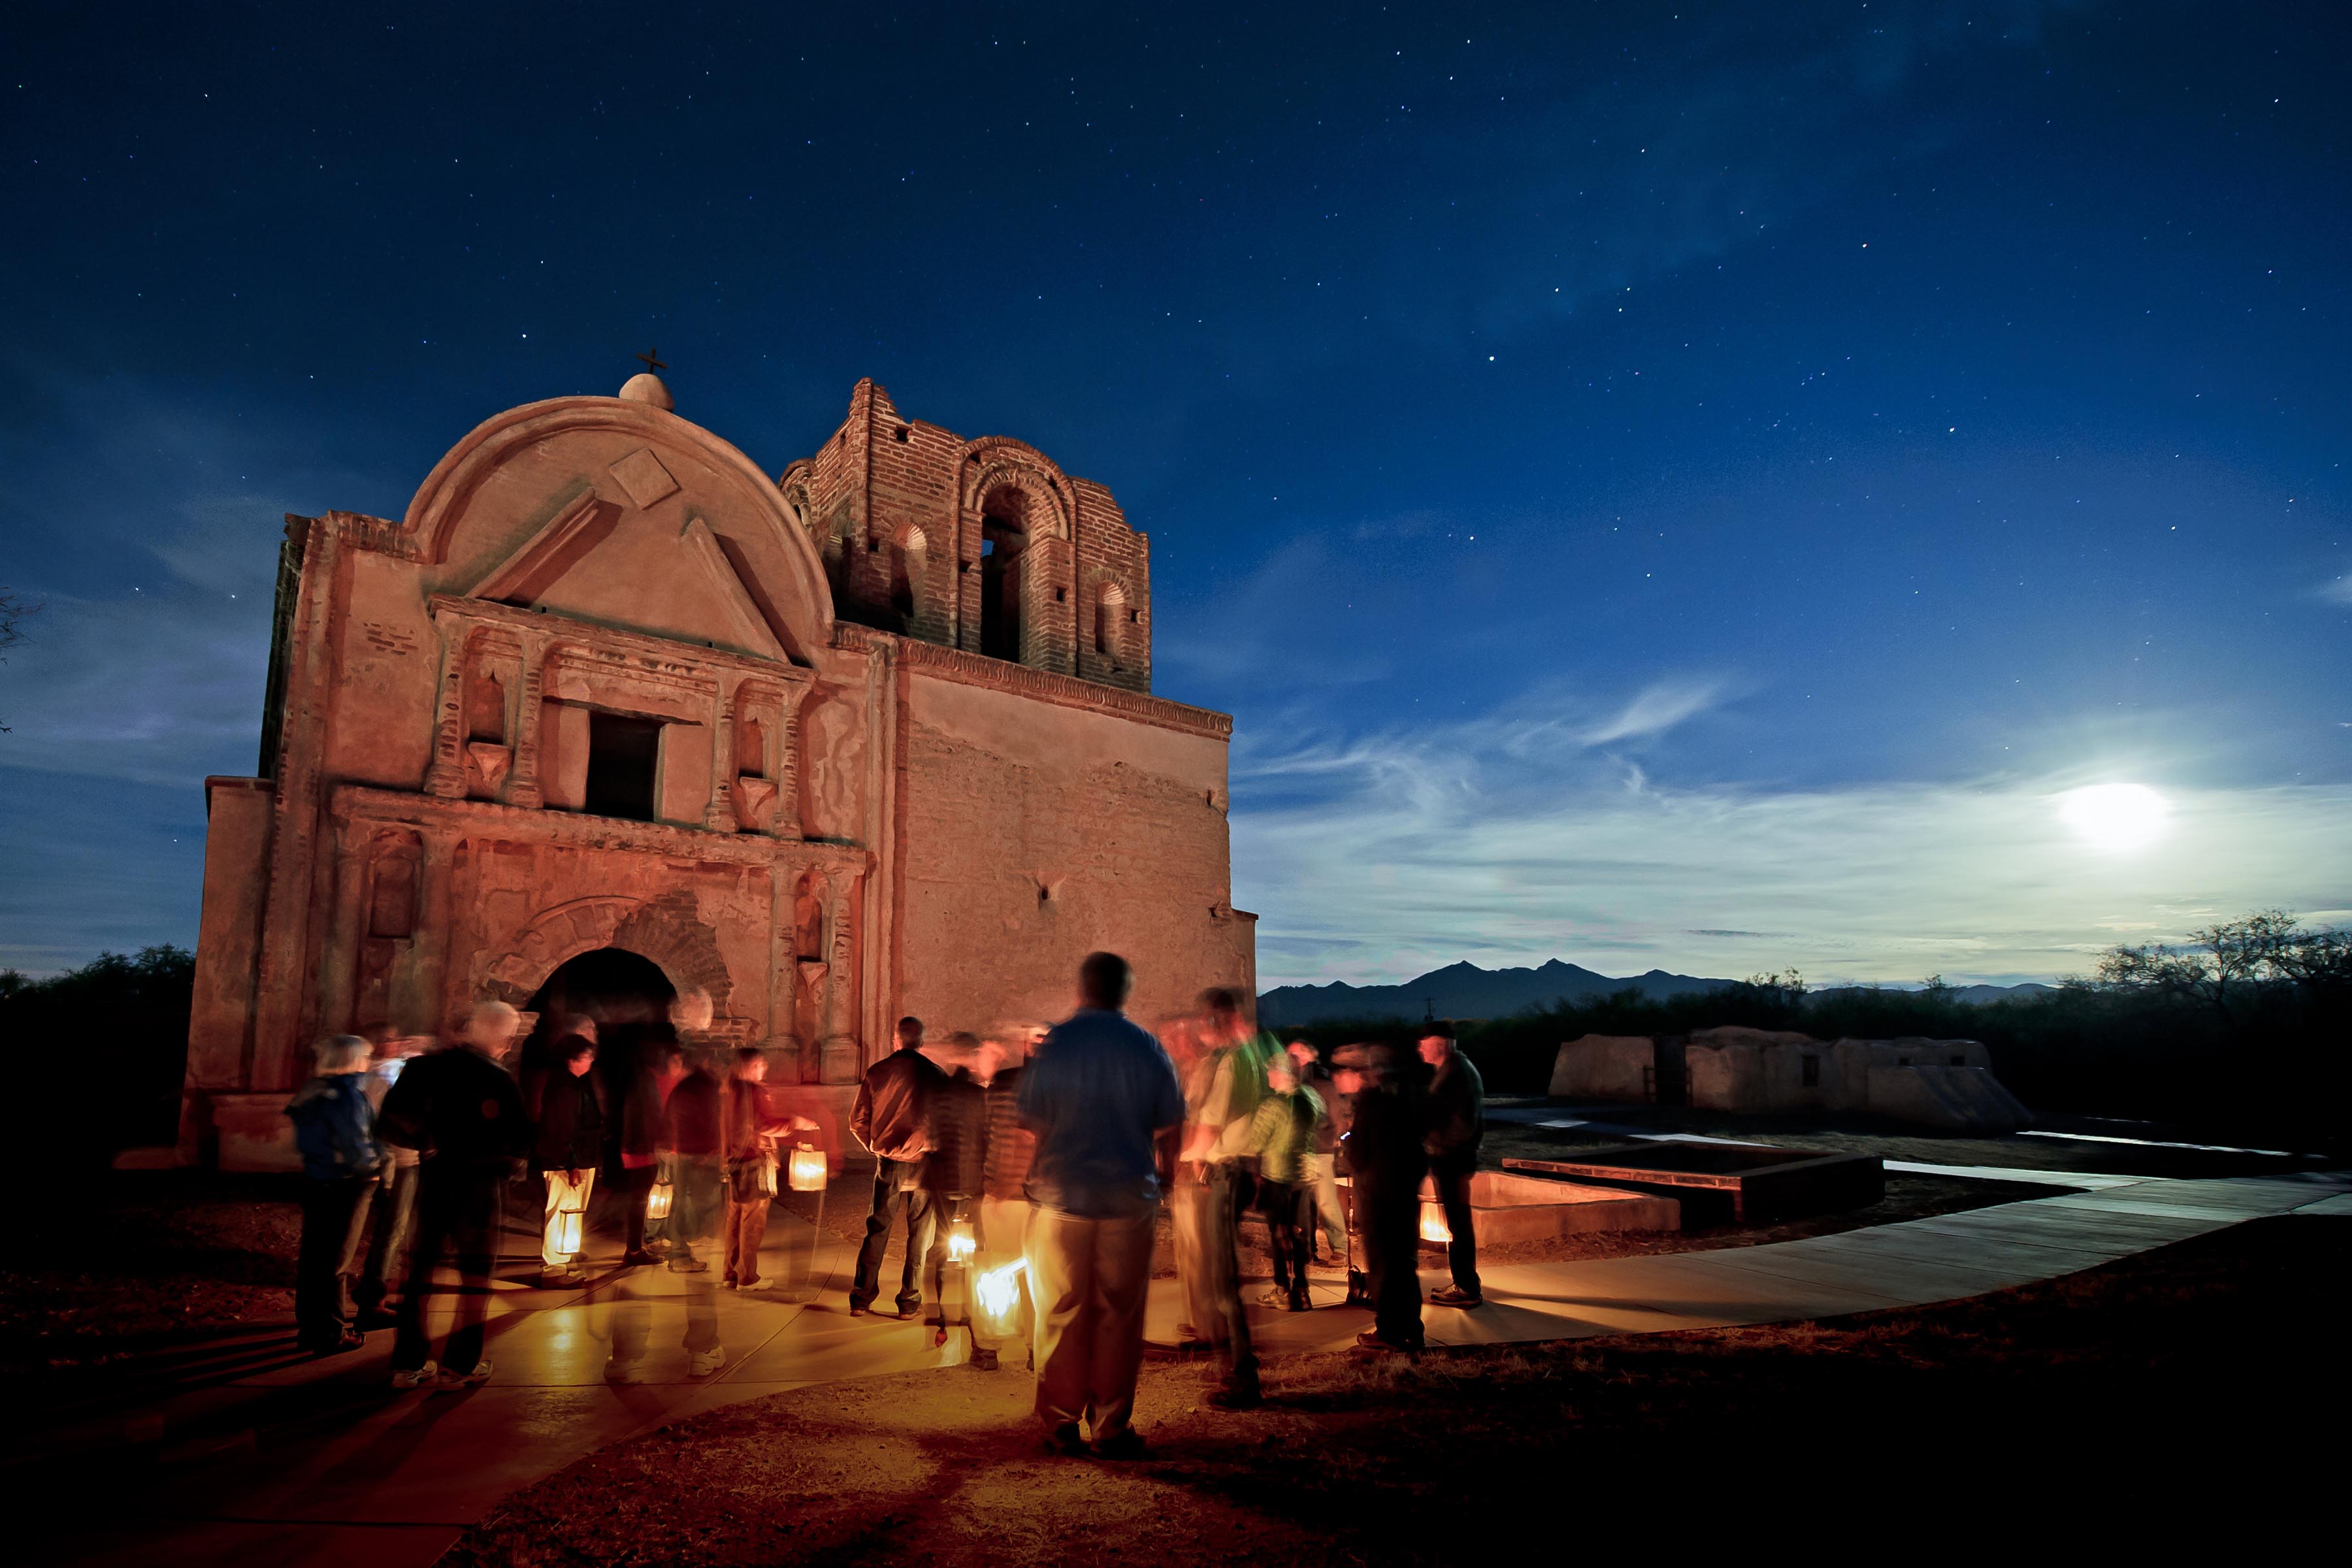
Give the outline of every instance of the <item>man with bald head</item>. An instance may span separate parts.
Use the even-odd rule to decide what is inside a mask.
[[[482,1323],[499,1226],[502,1185],[521,1177],[532,1137],[519,1086],[503,1064],[521,1022],[512,1006],[493,1000],[476,1006],[457,1044],[410,1062],[385,1098],[377,1129],[384,1141],[416,1151],[419,1159],[416,1237],[392,1358],[394,1388],[478,1383],[488,1378]],[[437,1367],[424,1326],[425,1300],[444,1248],[453,1251],[461,1280],[455,1321]]]

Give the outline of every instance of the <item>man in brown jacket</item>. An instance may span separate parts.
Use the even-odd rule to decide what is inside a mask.
[[[896,1028],[898,1048],[866,1070],[853,1108],[850,1131],[877,1159],[873,1200],[848,1298],[852,1315],[867,1313],[879,1292],[879,1276],[898,1208],[906,1205],[908,1237],[896,1315],[908,1320],[919,1313],[922,1301],[919,1269],[931,1246],[938,1217],[921,1180],[924,1156],[929,1150],[928,1114],[931,1093],[944,1079],[940,1070],[921,1051],[923,1026],[918,1017],[901,1017]]]

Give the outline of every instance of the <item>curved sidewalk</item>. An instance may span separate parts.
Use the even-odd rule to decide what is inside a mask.
[[[485,1387],[457,1394],[394,1393],[385,1386],[390,1333],[372,1334],[367,1351],[319,1363],[280,1356],[284,1331],[221,1348],[222,1364],[186,1363],[173,1392],[128,1414],[96,1415],[37,1436],[6,1462],[15,1479],[78,1468],[121,1482],[125,1443],[151,1450],[160,1461],[138,1517],[47,1542],[54,1560],[104,1563],[426,1564],[501,1498],[599,1447],[725,1405],[818,1382],[949,1365],[961,1360],[961,1335],[937,1350],[923,1325],[847,1316],[843,1293],[851,1251],[832,1244],[814,1261],[825,1290],[814,1303],[718,1292],[698,1280],[651,1268],[617,1273],[582,1292],[503,1286],[496,1292],[489,1336],[496,1373]],[[1967,1297],[2060,1276],[2248,1220],[2317,1205],[2340,1213],[2352,1176],[2332,1175],[2210,1181],[2080,1179],[2088,1190],[1800,1241],[1597,1261],[1510,1266],[1485,1271],[1488,1305],[1475,1311],[1427,1309],[1431,1342],[1462,1345],[1686,1330],[1844,1315]],[[1368,1319],[1360,1310],[1254,1314],[1261,1350],[1274,1353],[1344,1349]],[[729,1363],[708,1379],[688,1376],[682,1342],[688,1309],[716,1312]],[[1149,1323],[1154,1340],[1172,1339],[1178,1308],[1172,1280],[1155,1283]],[[614,1384],[604,1375],[615,1340],[644,1346],[640,1381]],[[781,1268],[789,1234],[769,1258]]]

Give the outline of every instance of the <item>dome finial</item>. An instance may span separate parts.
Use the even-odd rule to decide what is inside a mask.
[[[674,400],[667,385],[654,372],[669,367],[658,359],[656,348],[634,356],[648,364],[649,370],[633,375],[623,386],[618,395],[621,399],[646,403],[666,411],[674,409]]]

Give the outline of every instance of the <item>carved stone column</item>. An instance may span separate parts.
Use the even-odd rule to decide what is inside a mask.
[[[368,858],[368,846],[342,842],[349,832],[349,823],[338,820],[333,826],[337,841],[331,852],[335,858],[332,901],[321,959],[320,981],[320,1024],[324,1032],[341,1033],[350,1029],[354,1005],[362,884]]]
[[[456,864],[460,840],[458,829],[432,826],[422,830],[423,850],[420,864],[413,985],[405,1000],[408,1010],[399,1020],[408,1032],[438,1033],[461,1021],[462,1007],[453,1005],[446,970]]]
[[[722,674],[713,699],[711,738],[710,793],[706,807],[705,826],[712,832],[733,834],[740,828],[731,796],[736,770],[733,728],[740,685]]]
[[[777,804],[770,831],[777,837],[795,839],[805,837],[798,782],[802,731],[800,710],[811,689],[804,685],[787,689],[781,708],[781,732],[775,742],[774,778],[777,791]]]
[[[444,637],[445,654],[436,702],[436,719],[432,760],[425,782],[425,793],[446,798],[460,798],[466,794],[466,758],[464,751],[464,680],[470,640],[462,623],[446,627]]]
[[[544,805],[540,765],[540,738],[547,647],[545,639],[531,637],[525,640],[516,728],[514,769],[504,796],[507,805],[536,810]]]
[[[850,916],[855,880],[853,873],[829,868],[824,875],[825,902],[826,942],[819,1019],[821,1081],[831,1085],[856,1082],[864,1066],[856,1031],[856,996],[851,987],[856,974],[856,937]]]
[[[788,1081],[815,1082],[814,1065],[803,1066],[809,1056],[799,1023],[801,987],[793,909],[798,873],[796,866],[780,859],[771,866],[769,1021],[765,1048],[790,1064]]]

